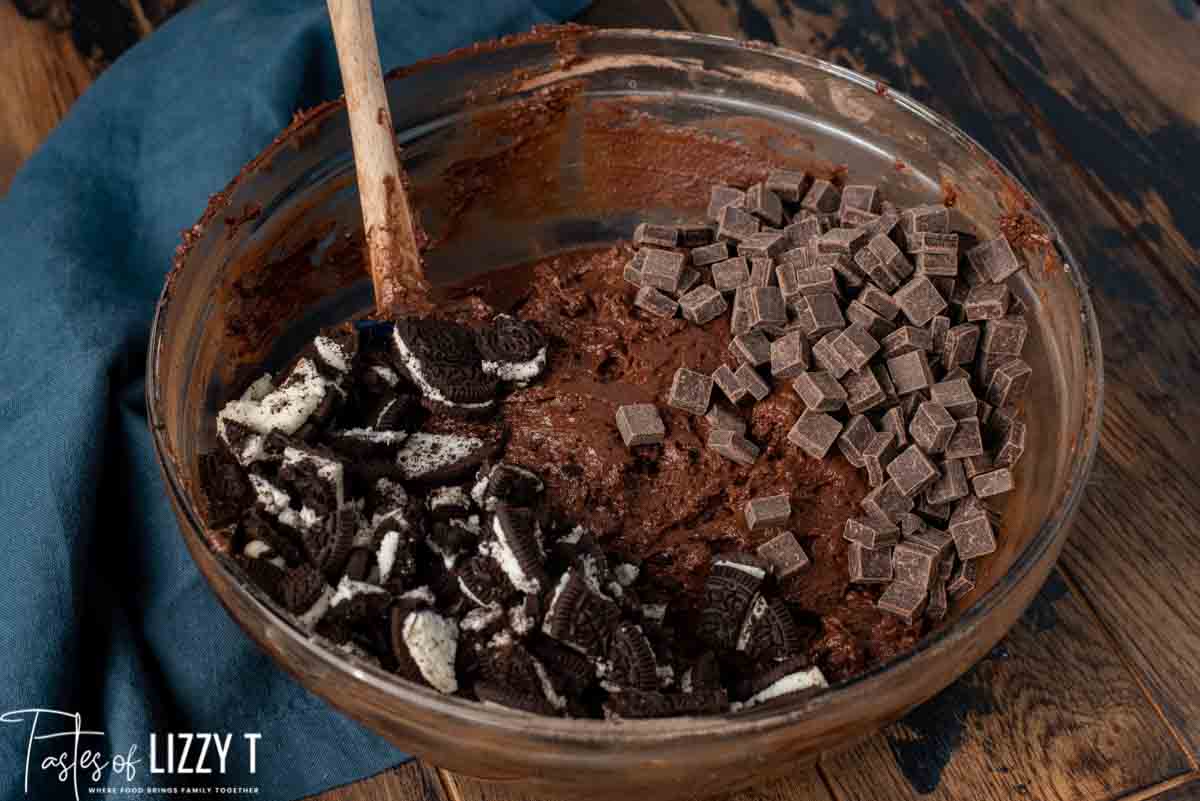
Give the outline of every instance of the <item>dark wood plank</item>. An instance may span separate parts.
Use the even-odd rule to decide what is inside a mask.
[[[365,780],[330,790],[322,794],[310,797],[309,801],[448,801],[436,772],[414,760],[401,766],[383,772]]]

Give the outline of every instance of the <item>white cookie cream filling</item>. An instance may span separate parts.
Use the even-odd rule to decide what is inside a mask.
[[[630,587],[636,580],[640,571],[636,565],[624,563],[616,566],[613,570],[614,579],[623,587]]]
[[[336,432],[336,435],[357,440],[367,444],[378,445],[401,445],[407,438],[409,433],[402,431],[384,431],[366,428],[353,428]]]
[[[538,659],[531,658],[532,665],[538,677],[544,698],[550,703],[552,707],[558,710],[563,710],[566,706],[566,699],[556,691],[545,667]]]
[[[434,489],[429,496],[428,503],[430,510],[436,510],[446,507],[465,508],[469,507],[469,500],[466,492],[460,486],[447,486]]]
[[[423,677],[432,687],[445,694],[454,693],[458,688],[455,667],[458,633],[457,623],[431,610],[423,609],[410,612],[403,622],[402,637],[410,656]]]
[[[482,361],[482,368],[484,372],[507,382],[520,382],[532,380],[541,374],[545,369],[547,358],[547,349],[544,345],[533,359],[525,362],[511,363],[486,360]]]
[[[380,581],[384,582],[389,579],[395,560],[400,540],[400,532],[396,530],[390,530],[382,538],[376,555],[379,572]]]
[[[534,619],[530,617],[523,603],[519,603],[508,611],[509,620],[509,624],[513,631],[520,636],[524,636],[531,632],[535,625]]]
[[[334,595],[334,590],[327,585],[323,589],[321,595],[308,610],[298,616],[299,623],[305,628],[310,629],[314,627],[327,612],[331,605],[331,601]]]
[[[265,373],[248,386],[241,398],[243,401],[254,402],[259,402],[275,389],[272,377],[270,373]]]
[[[421,601],[433,605],[436,601],[435,597],[428,586],[422,585],[422,586],[412,589],[400,594],[399,598]]]
[[[267,513],[277,516],[289,509],[290,498],[288,494],[267,479],[252,473],[247,476],[256,495],[257,501]]]
[[[370,594],[385,593],[384,589],[368,582],[355,581],[344,575],[340,581],[336,590],[329,602],[329,607],[335,607],[361,594]]]
[[[309,418],[324,400],[329,383],[321,376],[312,360],[306,358],[299,360],[285,382],[257,400],[243,398],[229,402],[218,415],[218,434],[225,441],[224,423],[229,420],[239,423],[262,435],[266,435],[274,428],[286,434],[294,434]]]
[[[657,603],[653,604],[643,604],[642,609],[643,618],[650,621],[661,623],[665,618],[667,608],[667,604],[663,603]]]
[[[736,644],[736,650],[745,652],[748,648],[754,627],[766,612],[768,607],[768,603],[764,595],[758,594],[753,600],[751,607],[742,624]]]
[[[495,542],[481,544],[481,550],[486,548],[488,554],[496,561],[515,588],[528,594],[538,594],[542,586],[537,578],[526,573],[512,548],[498,517],[493,520],[492,528],[496,538]]]
[[[399,383],[399,377],[397,373],[389,367],[378,365],[371,367],[371,372],[380,377],[384,382],[393,387]]]
[[[818,667],[812,668],[787,675],[781,678],[750,698],[742,704],[731,704],[731,710],[736,711],[743,708],[748,708],[781,696],[813,687],[828,687],[827,681]]]
[[[398,331],[393,331],[393,341],[397,354],[413,381],[426,397],[438,403],[448,406],[469,409],[488,409],[495,403],[491,399],[481,403],[460,403],[449,400],[444,394],[430,383],[424,374],[420,360],[413,355],[404,342]]]
[[[747,574],[761,581],[766,575],[765,571],[761,568],[739,562],[727,560],[716,560],[713,567],[724,566],[737,570]]]
[[[459,624],[461,630],[475,632],[483,631],[500,619],[503,614],[503,609],[498,603],[473,609],[464,616]]]
[[[344,348],[332,339],[323,336],[319,336],[314,339],[314,345],[318,355],[328,366],[341,373],[347,373],[350,369],[349,358]]]
[[[416,479],[445,468],[462,460],[482,447],[484,443],[478,438],[458,435],[418,432],[411,435],[397,454],[396,463],[403,477],[407,479]]]

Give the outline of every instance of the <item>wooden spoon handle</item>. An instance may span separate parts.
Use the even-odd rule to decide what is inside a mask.
[[[373,21],[371,0],[327,0],[348,110],[368,255],[377,308],[388,317],[428,308],[428,285],[425,279],[417,237],[418,225],[414,219],[407,195],[403,171],[400,166]]]

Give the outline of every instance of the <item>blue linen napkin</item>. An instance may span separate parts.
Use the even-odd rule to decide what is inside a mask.
[[[209,198],[286,125],[294,112],[342,93],[324,0],[209,0],[178,15],[106,71],[18,175],[0,208],[0,539],[0,801],[87,797],[92,787],[258,787],[260,799],[292,799],[367,776],[408,758],[302,689],[261,653],[224,612],[187,555],[155,464],[143,404],[144,355],[154,304],[181,230],[197,220]],[[376,0],[377,26],[384,65],[399,65],[469,43],[571,16],[587,5],[587,0]],[[232,733],[225,775],[151,775],[148,751],[151,733],[157,733],[157,764],[165,765],[166,733]],[[83,730],[105,732],[79,737],[79,769],[69,770],[76,751],[74,737],[30,741],[33,717],[27,708],[79,713]],[[74,722],[46,712],[36,721],[39,735],[73,730]],[[249,773],[247,733],[256,733],[256,773]],[[113,755],[127,756],[134,745],[134,777]],[[87,752],[108,765],[94,778]]]

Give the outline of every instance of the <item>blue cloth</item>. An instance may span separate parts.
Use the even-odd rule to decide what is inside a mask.
[[[84,729],[106,733],[79,741],[106,761],[136,745],[136,776],[131,783],[108,767],[98,781],[79,770],[79,797],[87,797],[89,786],[257,786],[261,799],[290,799],[369,776],[407,757],[302,689],[262,654],[223,611],[186,553],[153,458],[143,404],[144,355],[154,304],[180,232],[199,217],[208,199],[289,122],[293,112],[342,93],[324,0],[209,0],[177,16],[105,72],[17,177],[0,207],[0,530],[0,714],[33,707],[80,713]],[[569,17],[583,8],[587,0],[376,0],[377,25],[384,65],[399,65],[478,40]],[[0,800],[72,798],[72,779],[41,768],[44,757],[74,749],[69,739],[39,741],[32,746],[27,796],[23,785],[32,716],[0,724]],[[151,732],[160,733],[158,763],[163,765],[166,732],[231,732],[234,737],[225,776],[152,776],[147,753]],[[248,772],[246,732],[259,732],[256,775]],[[64,731],[64,721],[42,716],[39,733]]]

